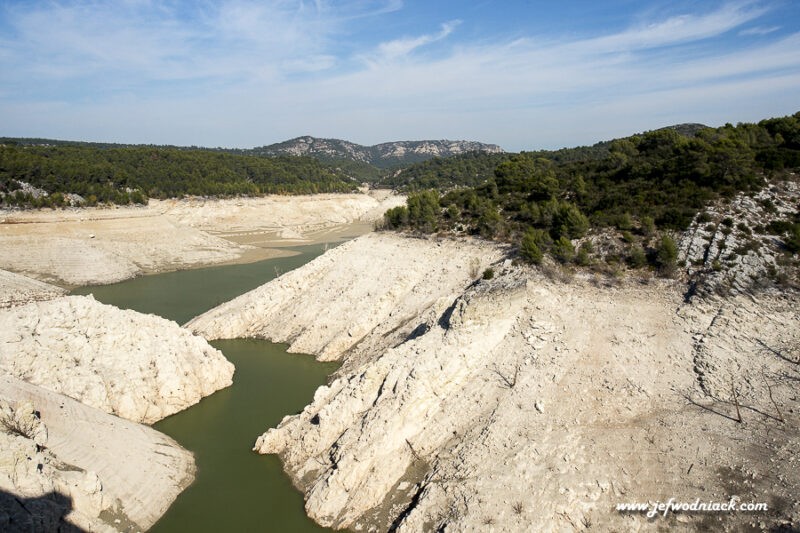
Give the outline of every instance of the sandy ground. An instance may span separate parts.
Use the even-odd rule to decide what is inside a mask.
[[[290,253],[280,247],[317,242],[361,234],[369,230],[386,209],[403,202],[403,198],[377,191],[369,194],[286,196],[216,200],[192,199],[160,201],[152,200],[148,206],[57,210],[17,211],[0,211],[0,268],[67,287],[82,285],[111,283],[146,273],[219,264],[255,261]]]
[[[288,342],[293,349],[344,362],[331,384],[318,389],[312,403],[257,439],[256,451],[279,454],[288,473],[305,495],[308,515],[323,525],[364,530],[540,531],[761,530],[800,526],[799,410],[800,382],[800,296],[791,292],[684,301],[682,282],[653,279],[552,276],[502,260],[502,251],[484,243],[402,238],[391,234],[367,235],[338,247],[297,270],[199,317],[187,326],[208,337],[250,335]],[[680,503],[713,502],[767,503],[767,512],[679,512],[657,517],[616,510],[616,504],[667,502],[671,498]],[[491,259],[495,278],[476,281],[485,265],[470,269],[471,255]]]

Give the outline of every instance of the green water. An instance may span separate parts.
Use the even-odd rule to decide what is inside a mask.
[[[299,254],[292,256],[239,265],[230,265],[172,272],[145,276],[109,285],[82,287],[73,290],[71,294],[83,295],[92,294],[99,301],[111,304],[121,308],[156,314],[183,324],[198,315],[220,304],[257,287],[275,277],[277,273],[284,273],[306,263],[323,252],[326,244],[286,248]]]
[[[304,514],[302,495],[294,489],[275,456],[262,456],[251,451],[256,438],[267,429],[276,426],[285,415],[298,413],[312,399],[314,390],[324,382],[337,365],[319,363],[309,356],[286,353],[284,345],[257,340],[238,339],[211,342],[236,366],[233,386],[215,393],[189,409],[156,423],[154,428],[169,435],[194,453],[198,469],[196,481],[181,494],[151,532],[200,532],[239,531],[290,532],[323,531]],[[183,323],[220,303],[254,288],[275,277],[276,272],[286,272],[311,260],[322,252],[323,245],[296,248],[300,255],[243,265],[234,265],[153,275],[111,285],[76,289],[73,294],[93,294],[98,301],[147,313],[153,313]]]

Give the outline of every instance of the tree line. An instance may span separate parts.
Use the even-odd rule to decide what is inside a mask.
[[[102,203],[146,203],[147,198],[172,198],[187,195],[210,196],[225,196],[275,194],[305,194],[355,191],[357,183],[343,170],[308,157],[262,157],[238,155],[209,150],[191,150],[168,147],[81,145],[34,146],[8,143],[0,145],[0,200],[3,204],[38,207],[63,205],[67,194],[79,194],[87,205]],[[23,190],[23,182],[46,192],[47,196],[38,196]]]
[[[800,167],[800,113],[791,116],[765,120],[755,124],[726,125],[718,128],[661,129],[570,152],[526,152],[502,155],[474,154],[466,157],[427,162],[408,171],[416,172],[414,183],[431,187],[410,193],[406,205],[387,211],[383,222],[389,229],[409,229],[422,232],[462,232],[516,244],[523,258],[537,264],[548,253],[561,262],[588,263],[592,253],[591,244],[585,241],[578,250],[572,246],[592,228],[612,227],[621,232],[629,248],[624,260],[633,266],[653,265],[667,271],[678,254],[668,231],[683,231],[702,208],[716,199],[762,188],[768,175]],[[791,242],[795,226],[784,231]],[[478,184],[478,168],[485,178]]]

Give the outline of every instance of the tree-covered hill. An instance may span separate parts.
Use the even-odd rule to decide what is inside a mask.
[[[148,197],[162,198],[195,195],[221,196],[271,194],[298,194],[354,191],[358,183],[344,170],[309,157],[275,157],[271,158],[237,155],[210,150],[161,147],[84,144],[30,144],[8,143],[0,146],[0,204],[38,207],[65,205],[73,194],[79,195],[87,205],[108,202],[120,204],[145,202]],[[45,190],[47,196],[30,191]]]
[[[765,120],[755,124],[728,125],[718,128],[666,128],[571,151],[533,152],[508,155],[493,160],[482,154],[472,161],[455,158],[429,162],[407,169],[404,174],[415,177],[404,184],[410,188],[431,188],[410,194],[406,205],[390,210],[385,217],[386,227],[428,232],[465,232],[518,245],[521,256],[536,264],[548,252],[561,262],[588,262],[592,245],[580,251],[573,246],[592,229],[613,228],[622,232],[633,256],[628,262],[663,264],[674,258],[674,243],[656,238],[665,231],[685,229],[702,208],[718,198],[729,198],[740,192],[755,192],[764,186],[766,178],[800,166],[800,112],[792,116]],[[786,239],[800,239],[800,224],[790,219]]]
[[[471,151],[466,153],[445,157],[438,157],[395,169],[385,174],[375,185],[406,191],[424,190],[433,188],[444,189],[455,187],[474,187],[494,177],[494,169],[500,163],[510,158],[513,154],[502,152]],[[547,159],[557,164],[561,164],[601,160],[607,157],[614,140],[598,142],[595,145],[527,152],[531,157]],[[673,131],[685,137],[694,137],[699,131],[708,128],[702,124],[692,123],[669,126],[656,131],[666,130]]]

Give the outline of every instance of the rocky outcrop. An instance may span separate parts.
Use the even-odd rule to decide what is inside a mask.
[[[67,292],[62,288],[35,280],[31,278],[3,270],[0,270],[0,309],[34,301],[46,300],[54,298]]]
[[[377,360],[360,372],[341,377],[326,387],[317,390],[312,404],[300,415],[284,421],[278,429],[269,431],[258,439],[255,449],[261,453],[280,453],[287,469],[307,487],[307,509],[311,517],[326,526],[351,527],[364,512],[379,506],[410,470],[423,468],[426,461],[464,429],[464,424],[453,418],[457,401],[466,384],[487,371],[495,361],[494,353],[520,314],[525,298],[525,280],[507,281],[480,285],[455,301],[441,320],[425,323],[426,333],[388,350]],[[294,445],[299,438],[303,446]]]
[[[85,404],[136,422],[151,423],[197,403],[201,398],[231,384],[234,368],[221,353],[202,339],[181,328],[175,323],[154,315],[147,315],[98,303],[90,296],[68,296],[49,301],[32,303],[0,311],[0,372],[71,397]]]
[[[797,199],[800,195],[800,183],[793,181],[774,181],[767,187],[752,195],[741,193],[730,201],[717,203],[700,212],[695,218],[680,242],[681,254],[685,260],[691,288],[689,295],[740,294],[771,287],[776,281],[791,282],[793,271],[783,252],[784,243],[776,232],[770,230],[772,224],[778,221],[791,220],[798,212]]]
[[[682,283],[665,280],[623,280],[610,287],[576,276],[570,281],[546,279],[539,271],[502,262],[498,250],[485,247],[483,257],[493,262],[494,279],[471,282],[453,263],[470,263],[461,243],[443,243],[448,253],[436,257],[437,241],[375,235],[346,244],[297,270],[311,281],[283,276],[249,295],[191,323],[198,331],[286,339],[298,350],[344,361],[330,384],[317,390],[312,404],[256,439],[256,451],[279,454],[296,485],[305,493],[307,514],[323,525],[358,530],[428,531],[433,530],[633,530],[654,527],[645,514],[616,512],[615,505],[627,502],[712,501],[768,502],[769,513],[679,514],[658,518],[655,527],[690,530],[711,527],[735,530],[763,523],[764,528],[797,526],[800,514],[793,503],[800,488],[800,470],[792,467],[800,436],[796,408],[800,368],[792,355],[800,342],[796,294],[740,296],[721,307],[707,300],[684,304]],[[725,393],[732,374],[736,395]],[[764,371],[770,385],[756,383]]]
[[[358,345],[361,352],[368,351],[367,347],[401,339],[420,326],[419,311],[431,307],[441,310],[450,305],[469,283],[473,282],[490,262],[498,260],[503,253],[499,248],[466,240],[460,241],[410,239],[389,234],[368,234],[334,248],[313,261],[190,321],[186,327],[208,339],[254,337],[289,343],[291,352],[314,353],[322,360],[335,360]]]
[[[7,376],[0,376],[0,531],[143,531],[152,526],[179,494],[194,478],[195,465],[192,455],[170,438],[147,427],[120,419],[61,395]]]

